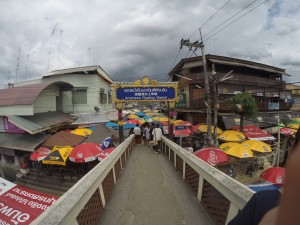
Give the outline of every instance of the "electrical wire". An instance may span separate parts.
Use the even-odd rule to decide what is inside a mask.
[[[198,28],[190,35],[188,39],[192,37],[197,31],[198,33],[198,30],[204,27],[204,25],[216,16],[220,10],[221,10],[232,0],[229,0],[224,4],[211,16],[203,23],[202,24],[199,28]]]
[[[214,28],[205,35],[204,36],[203,38],[207,37],[207,36],[213,32],[226,23],[234,17],[249,7],[253,4],[259,0],[255,0],[253,1],[237,12],[235,13],[230,17],[216,27]]]

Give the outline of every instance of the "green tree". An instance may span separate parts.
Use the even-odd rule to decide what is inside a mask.
[[[244,118],[249,119],[254,118],[257,114],[258,109],[254,98],[252,95],[245,93],[241,93],[243,94],[237,94],[230,98],[231,106],[231,110],[236,114],[240,115],[240,129],[239,129],[242,133],[243,129],[243,122]]]

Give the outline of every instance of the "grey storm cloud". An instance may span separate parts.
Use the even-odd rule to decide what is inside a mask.
[[[162,81],[169,78],[167,74],[181,59],[201,54],[198,49],[195,53],[184,47],[180,50],[180,40],[187,37],[192,41],[200,40],[199,26],[202,26],[202,33],[204,40],[206,53],[235,57],[283,67],[298,66],[297,56],[299,51],[298,46],[299,34],[300,5],[297,1],[283,0],[268,1],[246,15],[247,11],[261,4],[265,0],[258,0],[232,18],[231,17],[250,3],[246,0],[202,0],[176,0],[172,1],[158,0],[147,1],[143,0],[114,1],[102,0],[81,1],[77,0],[65,0],[23,1],[12,0],[8,1],[0,1],[0,11],[1,15],[0,24],[0,74],[1,78],[0,87],[6,87],[8,82],[20,81],[40,78],[48,71],[76,66],[99,65],[115,80],[132,80],[146,75]],[[205,24],[203,23],[228,2],[216,15]],[[291,71],[294,75],[291,79],[297,79],[297,67]],[[241,18],[229,25],[234,19]]]

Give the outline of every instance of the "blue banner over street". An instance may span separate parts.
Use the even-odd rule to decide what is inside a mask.
[[[155,101],[159,101],[175,99],[175,89],[171,87],[125,87],[123,88],[118,88],[116,92],[116,96],[118,100],[131,101],[143,101],[148,100]]]

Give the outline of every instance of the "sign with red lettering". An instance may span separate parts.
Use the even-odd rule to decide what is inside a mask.
[[[37,218],[41,214],[59,198],[57,197],[42,193],[25,188],[12,183],[0,177],[0,224],[11,225],[25,225],[29,224]]]

